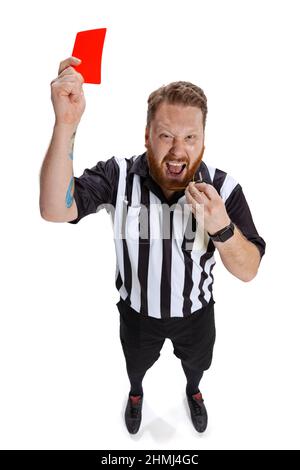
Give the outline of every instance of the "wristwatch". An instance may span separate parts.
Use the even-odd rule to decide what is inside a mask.
[[[213,234],[210,234],[208,231],[208,234],[213,241],[224,242],[234,235],[234,226],[233,222],[230,222],[230,224]]]

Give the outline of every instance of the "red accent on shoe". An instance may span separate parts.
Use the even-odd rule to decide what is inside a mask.
[[[201,392],[199,392],[191,396],[197,400],[201,400],[202,398],[202,396]]]
[[[139,401],[141,397],[142,396],[130,396],[131,401],[133,404],[137,404]]]

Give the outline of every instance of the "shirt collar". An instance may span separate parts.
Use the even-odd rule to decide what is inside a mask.
[[[145,177],[149,176],[149,169],[146,154],[146,152],[143,153],[136,158],[129,171],[129,174],[134,173],[139,175]]]

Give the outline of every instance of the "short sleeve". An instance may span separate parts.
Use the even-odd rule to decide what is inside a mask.
[[[82,175],[78,177],[74,177],[74,199],[75,199],[78,211],[78,217],[68,223],[77,224],[82,218],[99,210],[107,204],[115,207],[116,197],[119,178],[119,166],[114,156],[106,161],[99,161],[96,166],[89,169],[85,169]]]
[[[259,250],[261,257],[265,254],[265,250],[266,244],[262,237],[258,233],[254,224],[251,212],[241,186],[240,184],[237,184],[232,191],[228,197],[225,202],[225,206],[228,214],[231,220],[240,230],[247,239],[256,245]]]

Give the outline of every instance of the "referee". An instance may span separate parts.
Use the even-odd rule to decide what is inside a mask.
[[[241,185],[226,172],[208,165],[203,161],[207,100],[203,90],[190,82],[173,82],[154,91],[149,95],[145,136],[146,152],[126,158],[112,157],[105,161],[100,161],[77,178],[73,173],[73,150],[76,131],[85,107],[85,99],[82,87],[84,79],[72,66],[78,65],[79,59],[71,57],[60,63],[58,75],[51,83],[51,97],[55,114],[53,135],[40,172],[40,214],[46,221],[77,223],[84,217],[105,208],[112,219],[116,254],[116,272],[115,283],[120,295],[117,305],[120,316],[120,339],[125,358],[130,387],[125,413],[125,421],[128,431],[133,434],[139,430],[142,416],[143,394],[142,382],[146,372],[157,360],[166,337],[172,341],[175,356],[180,360],[186,379],[186,394],[193,425],[198,432],[203,433],[207,426],[207,412],[199,385],[203,372],[211,366],[215,337],[213,282],[214,253],[216,248],[226,269],[242,281],[248,282],[254,278],[265,250],[265,242],[258,234]]]

